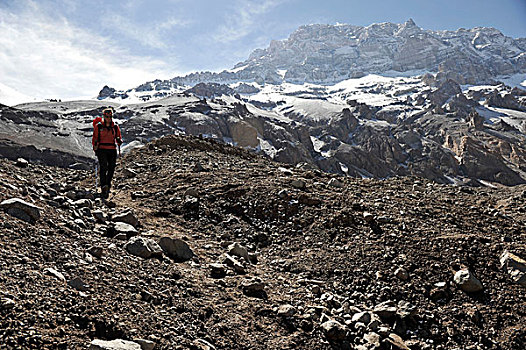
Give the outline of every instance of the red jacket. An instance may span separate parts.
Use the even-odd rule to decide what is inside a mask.
[[[121,133],[120,128],[115,124],[111,121],[111,126],[108,127],[104,125],[100,118],[96,118],[93,122],[94,128],[92,139],[92,144],[94,149],[116,149],[116,144],[122,144]]]

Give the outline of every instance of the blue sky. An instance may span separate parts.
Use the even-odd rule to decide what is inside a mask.
[[[246,58],[254,49],[267,47],[271,40],[285,39],[300,25],[314,23],[367,25],[380,22],[402,23],[411,17],[421,28],[435,30],[455,30],[461,27],[491,26],[514,38],[526,36],[526,0],[407,0],[403,1],[355,0],[258,0],[132,0],[128,1],[32,0],[0,0],[0,83],[32,96],[44,98],[94,97],[105,84],[124,90],[154,78],[166,79],[193,71],[228,69]]]

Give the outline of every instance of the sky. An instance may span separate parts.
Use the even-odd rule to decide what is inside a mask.
[[[267,47],[271,40],[284,40],[301,25],[316,23],[331,24],[342,23],[365,26],[382,22],[403,23],[411,17],[420,28],[434,30],[452,30],[482,26],[493,27],[514,38],[526,37],[526,0],[250,0],[135,0],[121,1],[99,0],[0,0],[0,86],[6,86],[33,97],[70,99],[84,97],[94,98],[104,85],[125,90],[155,79],[167,79],[197,71],[219,71],[232,68],[235,64],[246,59],[253,50]]]

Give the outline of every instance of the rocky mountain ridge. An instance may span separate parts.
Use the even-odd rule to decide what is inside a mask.
[[[133,105],[119,105],[115,103],[117,123],[121,126],[126,144],[142,145],[153,138],[168,134],[202,135],[263,153],[275,160],[292,164],[304,163],[321,170],[357,177],[388,178],[394,176],[416,175],[442,183],[485,185],[497,184],[514,185],[526,182],[525,156],[526,98],[524,90],[503,85],[463,88],[451,79],[442,80],[438,75],[427,74],[418,78],[389,78],[373,76],[350,80],[331,86],[286,84],[282,85],[232,84],[202,83],[185,92],[155,101]],[[29,140],[41,148],[58,149],[66,158],[67,154],[90,157],[91,120],[104,108],[105,102],[79,102],[29,104],[4,109],[0,114],[4,138],[9,145],[0,149],[3,155],[15,159],[20,149],[13,146]],[[67,166],[79,160],[69,156]]]
[[[524,297],[525,273],[524,227],[526,218],[522,205],[525,186],[498,189],[453,187],[415,178],[395,178],[383,181],[356,179],[280,165],[242,149],[209,140],[185,136],[168,136],[132,151],[119,160],[112,200],[104,203],[93,193],[94,180],[91,172],[0,159],[0,234],[4,249],[0,250],[0,341],[6,349],[29,348],[52,349],[114,349],[121,345],[129,349],[400,349],[520,349],[526,345]]]
[[[130,92],[154,91],[158,97],[186,86],[193,86],[199,83],[217,83],[228,84],[236,82],[256,82],[260,84],[281,84],[286,82],[298,84],[309,83],[331,85],[347,79],[363,77],[368,74],[382,74],[387,73],[401,75],[418,71],[438,73],[461,84],[494,83],[497,77],[519,73],[526,73],[526,38],[513,38],[505,36],[495,28],[479,27],[468,29],[461,28],[455,31],[434,31],[421,29],[411,19],[402,24],[390,23],[377,23],[366,27],[344,24],[331,25],[315,24],[301,26],[286,39],[272,41],[267,49],[256,49],[248,59],[235,65],[233,69],[218,73],[208,72],[198,72],[166,80],[157,80],[145,83],[126,92],[117,92],[106,89],[101,91],[100,99],[110,96],[126,98]]]

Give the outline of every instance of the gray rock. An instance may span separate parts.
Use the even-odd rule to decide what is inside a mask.
[[[0,300],[0,310],[8,310],[14,308],[16,305],[15,301],[9,298],[5,297],[1,297]]]
[[[44,274],[52,276],[60,280],[65,282],[66,280],[66,279],[63,274],[56,270],[52,268],[45,268],[44,270]]]
[[[80,278],[76,277],[68,282],[68,285],[75,289],[79,291],[84,291],[82,292],[89,290],[90,286],[82,281]]]
[[[115,234],[124,234],[129,238],[137,235],[138,231],[131,225],[123,222],[116,222],[114,226]]]
[[[112,219],[113,222],[119,222],[128,224],[134,227],[134,228],[138,227],[139,223],[139,221],[137,217],[130,211],[123,213],[113,216]]]
[[[343,182],[335,178],[331,178],[333,179],[329,180],[328,185],[332,187],[339,188],[343,188],[344,186]]]
[[[374,222],[374,215],[368,212],[364,212],[363,215],[364,220],[368,223],[370,223]]]
[[[80,208],[88,208],[92,209],[93,207],[93,203],[91,200],[87,199],[83,198],[85,199],[80,199],[72,203],[75,207]]]
[[[229,254],[240,257],[244,258],[246,262],[250,263],[250,260],[248,250],[243,246],[236,242],[236,243],[231,244],[228,248]]]
[[[518,270],[512,270],[510,273],[510,277],[513,282],[516,283],[517,283],[525,287],[526,287],[526,273]]]
[[[396,314],[397,309],[393,301],[386,301],[379,304],[374,307],[373,312],[382,318],[390,318],[395,316]]]
[[[137,256],[147,259],[147,258],[158,257],[162,255],[162,249],[154,240],[140,236],[135,236],[130,239],[124,246],[127,251],[131,254]]]
[[[82,219],[78,218],[79,219],[75,219],[73,222],[77,225],[82,228],[86,228],[87,227],[85,223]]]
[[[134,170],[130,168],[125,168],[122,173],[125,178],[132,178],[137,176],[137,172]]]
[[[104,248],[98,246],[94,246],[90,248],[89,248],[88,252],[93,256],[100,259],[103,256]]]
[[[193,342],[193,346],[197,349],[195,350],[216,350],[216,347],[209,342],[203,339],[199,338]]]
[[[53,201],[58,203],[60,204],[64,204],[67,200],[64,196],[56,196],[52,198]]]
[[[389,343],[396,349],[403,350],[410,350],[410,348],[409,348],[401,337],[394,333],[390,333],[387,339],[385,340]]]
[[[290,196],[288,192],[284,189],[283,189],[278,192],[278,197],[282,199],[288,199]]]
[[[354,323],[360,322],[366,325],[371,321],[372,317],[370,312],[366,311],[362,312],[360,312],[353,315],[351,320]]]
[[[171,258],[177,262],[182,262],[187,261],[193,258],[194,254],[188,244],[180,239],[174,239],[170,237],[162,237],[159,241],[159,245],[167,256]]]
[[[215,264],[210,264],[211,272],[211,277],[216,278],[222,278],[226,276],[226,267],[224,264],[214,263]]]
[[[149,340],[143,339],[134,339],[133,341],[139,344],[140,345],[142,350],[152,350],[155,348],[156,344],[155,342]]]
[[[40,219],[41,214],[40,213],[41,208],[40,208],[21,199],[17,198],[13,198],[11,199],[5,200],[0,203],[0,207],[4,210],[10,215],[14,216],[27,222],[34,222]]]
[[[92,169],[90,165],[85,163],[79,162],[75,163],[74,163],[69,166],[70,169],[79,170],[83,170],[88,171]],[[68,134],[69,136],[69,133]]]
[[[306,184],[305,182],[301,180],[296,179],[291,181],[291,186],[298,189],[304,189],[306,188]]]
[[[482,284],[469,270],[465,269],[460,269],[454,276],[454,282],[465,292],[470,293],[480,292],[483,288]]]
[[[321,324],[321,327],[324,334],[327,339],[333,341],[345,340],[347,334],[347,330],[345,326],[338,322],[333,320],[329,320]]]
[[[397,305],[397,315],[398,315],[402,318],[411,317],[416,315],[417,311],[417,307],[409,302],[402,300],[400,300]]]
[[[245,280],[242,284],[242,289],[244,294],[248,296],[250,296],[262,298],[266,298],[265,285],[259,278],[255,278],[253,279],[249,279]]]
[[[520,257],[506,250],[501,256],[500,259],[501,264],[501,268],[505,268],[508,272],[510,276],[512,281],[526,287],[526,261]]]
[[[141,345],[135,342],[119,339],[108,341],[104,340],[94,339],[90,344],[89,350],[142,350]]]
[[[78,199],[77,195],[77,191],[73,190],[68,190],[70,191],[66,192],[65,196],[70,199],[72,200],[76,200]]]
[[[223,254],[221,259],[222,263],[227,265],[228,266],[232,267],[237,274],[243,274],[247,273],[243,265],[236,259],[228,254]]]
[[[15,164],[18,167],[23,168],[27,168],[29,164],[29,163],[26,159],[22,158],[18,158]]]
[[[409,278],[409,274],[407,270],[402,267],[399,267],[394,273],[397,278],[403,281],[407,281]]]
[[[193,188],[189,188],[184,192],[184,196],[186,197],[190,197],[199,198],[199,193],[197,189]]]
[[[96,210],[92,212],[92,216],[94,217],[97,222],[102,223],[106,222],[106,218],[104,214],[101,210]]]
[[[294,315],[297,311],[295,307],[289,304],[285,304],[278,307],[277,313],[279,316],[286,317],[290,317]]]
[[[379,334],[378,334],[374,332],[371,332],[364,335],[364,339],[369,345],[369,349],[376,349],[380,348],[381,343],[380,342],[381,339]]]
[[[501,268],[512,269],[512,270],[516,269],[522,272],[526,272],[526,260],[523,259],[507,250],[505,250],[501,256],[500,258]]]

